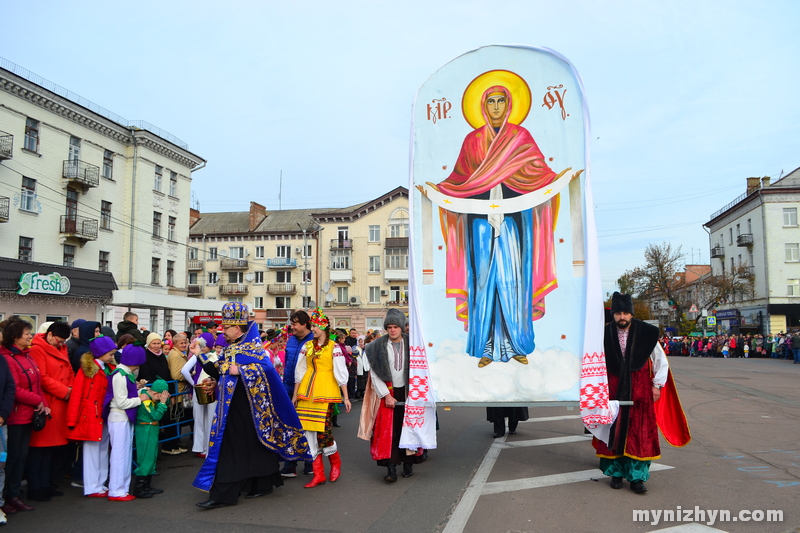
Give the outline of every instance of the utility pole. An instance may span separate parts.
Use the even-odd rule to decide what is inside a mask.
[[[304,261],[303,272],[301,275],[301,279],[303,284],[304,292],[303,303],[302,307],[304,307],[307,300],[308,284],[304,278],[306,272],[308,272],[308,265],[307,244],[307,229],[302,227],[298,221],[297,223],[298,227],[299,227],[303,234],[303,239],[304,245],[302,251]]]

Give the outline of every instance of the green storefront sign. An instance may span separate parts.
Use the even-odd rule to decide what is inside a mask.
[[[68,278],[59,274],[54,272],[47,275],[41,275],[37,272],[30,272],[22,274],[18,283],[19,287],[17,293],[21,295],[26,295],[29,293],[37,293],[63,295],[67,294],[70,289],[70,282]]]

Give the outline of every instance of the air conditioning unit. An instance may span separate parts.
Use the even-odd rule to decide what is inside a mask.
[[[295,247],[295,253],[299,255],[301,252],[301,248],[299,247]]]
[[[330,307],[332,306],[332,302],[330,301],[325,301],[324,303],[324,307]]]
[[[256,313],[254,311],[250,311],[249,314],[250,317],[252,318],[256,316]]]
[[[356,306],[361,304],[361,301],[359,296],[351,296],[349,300],[349,304],[352,306]]]
[[[389,295],[389,291],[385,290],[381,290],[380,294],[382,295],[380,296],[387,296]]]

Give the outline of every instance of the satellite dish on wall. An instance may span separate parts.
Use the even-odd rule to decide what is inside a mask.
[[[222,258],[227,258],[228,254],[226,250],[221,250],[218,252],[218,256]]]
[[[317,307],[317,304],[313,299],[310,303],[309,308],[311,308],[312,309]]]
[[[327,281],[323,284],[323,291],[327,293],[330,289],[330,283],[331,282]]]
[[[246,281],[251,282],[255,279],[255,277],[253,273],[247,273],[245,277]]]
[[[327,294],[326,294],[325,298],[327,302],[332,302],[335,298],[335,296],[333,294],[329,293]]]

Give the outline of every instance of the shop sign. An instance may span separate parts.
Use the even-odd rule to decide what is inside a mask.
[[[70,289],[70,282],[68,278],[55,272],[47,275],[41,275],[37,272],[23,273],[18,282],[19,286],[17,293],[21,295],[26,295],[29,293],[35,293],[64,295],[68,293]]]
[[[739,309],[726,309],[724,310],[718,310],[716,313],[716,317],[721,320],[723,319],[738,318],[739,313]]]

